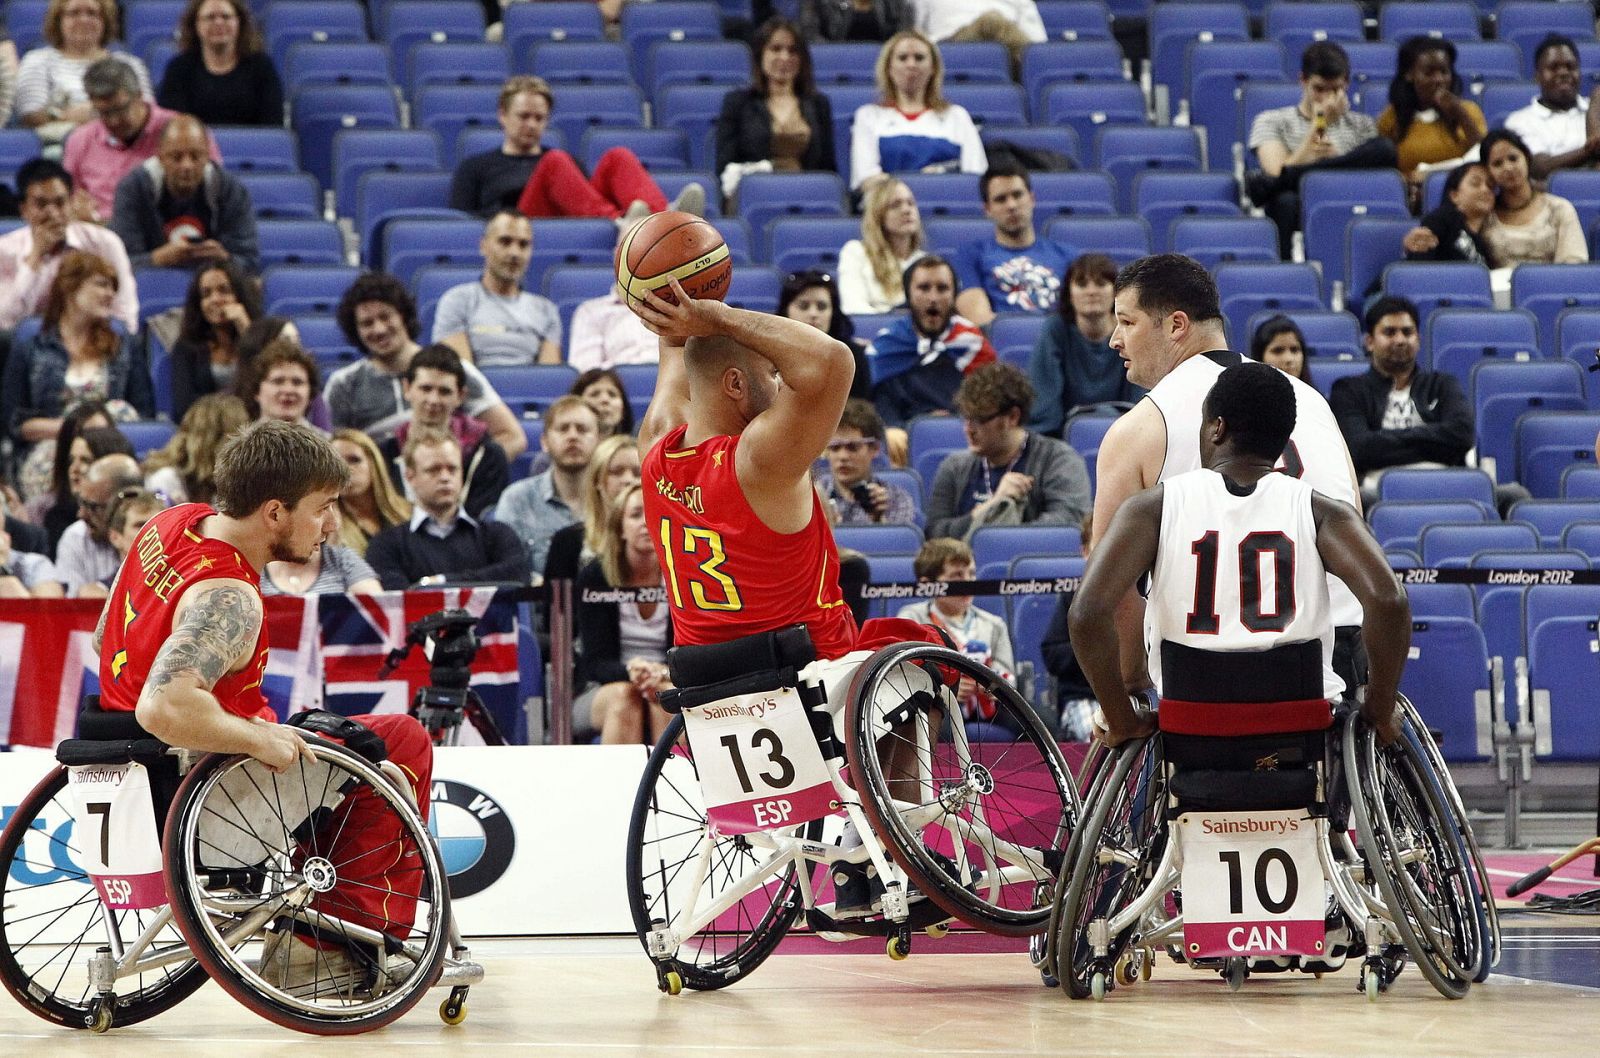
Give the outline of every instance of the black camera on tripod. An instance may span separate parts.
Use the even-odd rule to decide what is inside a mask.
[[[388,655],[378,675],[381,680],[389,677],[415,646],[421,645],[430,664],[429,685],[417,690],[409,710],[428,731],[436,744],[456,744],[460,725],[464,717],[473,724],[488,745],[504,745],[505,740],[494,720],[476,693],[470,689],[471,667],[481,643],[474,632],[479,619],[465,609],[445,609],[428,615],[410,626],[404,643]]]

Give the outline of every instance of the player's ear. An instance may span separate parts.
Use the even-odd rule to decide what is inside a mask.
[[[1181,310],[1176,310],[1169,315],[1167,325],[1170,337],[1176,342],[1180,341],[1187,336],[1191,322],[1186,313]]]

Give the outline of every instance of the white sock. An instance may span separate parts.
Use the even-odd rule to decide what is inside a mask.
[[[843,849],[852,849],[862,845],[863,841],[853,821],[847,818],[840,838],[839,847]]]

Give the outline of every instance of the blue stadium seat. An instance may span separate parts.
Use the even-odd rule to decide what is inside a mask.
[[[1109,39],[1058,41],[1030,44],[1024,53],[1022,67],[1022,84],[1035,114],[1043,114],[1044,89],[1057,82],[1117,82],[1125,79],[1124,60],[1121,48]]]
[[[874,68],[881,46],[875,43],[861,42],[828,42],[820,41],[810,45],[814,78],[819,87],[841,84],[870,85],[874,83]]]
[[[1583,370],[1576,364],[1564,359],[1528,361],[1485,359],[1474,366],[1468,380],[1467,390],[1477,418],[1481,418],[1484,406],[1491,400],[1503,395],[1543,395],[1568,397],[1581,400],[1584,392]]]
[[[513,64],[517,72],[543,77],[554,85],[558,101],[565,86],[616,84],[634,84],[628,50],[622,44],[609,41],[568,40],[564,41],[544,41],[515,56]]]
[[[578,376],[578,371],[564,364],[536,364],[532,365],[482,369],[485,377],[505,401],[514,407],[534,406],[542,408],[570,391]]]
[[[1476,407],[1478,465],[1494,473],[1497,481],[1505,482],[1518,479],[1516,424],[1525,414],[1548,412],[1583,412],[1587,406],[1581,397],[1568,394],[1546,394],[1514,392],[1486,396]]]
[[[139,296],[141,315],[145,317],[158,314],[170,308],[182,306],[193,281],[193,273],[186,269],[134,266],[133,273]]]
[[[544,41],[590,40],[604,40],[604,28],[597,6],[588,0],[543,0],[538,3],[507,4],[503,12],[503,38],[510,54],[521,55],[537,43]]]
[[[497,48],[499,56],[486,62],[504,70],[507,66],[507,52],[504,44],[483,44],[484,14],[482,6],[469,0],[389,0],[386,4],[373,6],[375,36],[387,43],[400,69],[406,71],[407,84],[413,84],[423,64],[429,61],[417,49],[420,44],[474,44],[481,48]]]
[[[479,219],[451,220],[400,216],[388,223],[385,229],[383,269],[409,285],[417,271],[426,266],[450,264],[466,267],[482,268],[482,258],[479,247],[484,223]]]
[[[632,54],[632,65],[636,82],[642,85],[651,83],[649,56],[651,48],[659,42],[692,40],[717,41],[722,39],[720,12],[715,3],[698,0],[666,0],[657,3],[625,5],[621,17],[621,39]]]
[[[1486,41],[1456,40],[1457,56],[1455,68],[1471,92],[1474,86],[1498,82],[1515,82],[1522,78],[1522,52],[1517,45],[1504,40]]]
[[[381,227],[388,220],[406,211],[425,210],[438,214],[438,203],[447,202],[451,175],[447,172],[391,172],[378,170],[366,173],[357,185],[354,225],[360,239],[361,259],[372,266],[382,259],[379,235]]]
[[[1395,41],[1354,41],[1341,43],[1350,61],[1352,90],[1360,96],[1385,96],[1397,65],[1398,46]]]
[[[1156,171],[1140,174],[1134,182],[1134,212],[1148,221],[1158,243],[1171,250],[1173,222],[1182,218],[1206,216],[1239,216],[1238,186],[1230,172],[1178,173]]]
[[[900,178],[911,191],[917,202],[918,209],[925,222],[932,218],[958,217],[979,218],[984,216],[983,205],[979,192],[979,176],[971,173],[940,173],[936,174],[906,173]]]
[[[39,154],[39,141],[33,130],[20,128],[0,128],[0,179],[8,185],[13,184],[17,168]],[[292,137],[289,141],[292,148]]]
[[[235,175],[258,172],[295,173],[300,171],[295,133],[285,128],[265,127],[217,126],[211,130],[228,170]],[[37,152],[36,138],[33,151]]]
[[[1445,524],[1483,523],[1494,520],[1493,508],[1468,500],[1453,501],[1419,501],[1407,502],[1383,501],[1374,505],[1368,513],[1368,520],[1374,536],[1385,549],[1395,548],[1416,550],[1421,532],[1430,525]]]
[[[1046,229],[1046,236],[1076,249],[1078,253],[1095,252],[1105,253],[1121,266],[1152,252],[1152,240],[1148,223],[1141,217],[1116,216],[1112,217],[1061,216],[1048,221]]]
[[[317,219],[322,217],[321,192],[314,178],[302,172],[246,172],[236,174],[250,194],[252,207],[258,219]]]
[[[1346,227],[1343,277],[1348,298],[1361,299],[1379,282],[1386,266],[1404,258],[1403,240],[1406,233],[1416,226],[1415,221],[1404,216],[1355,216],[1350,219]]]
[[[915,582],[914,564],[915,554],[867,554],[872,584],[909,583]],[[903,604],[900,600],[876,599],[868,602],[869,617],[881,617],[892,616]]]
[[[1587,556],[1592,562],[1600,562],[1600,521],[1579,521],[1568,524],[1561,537],[1560,545],[1563,549],[1577,551]],[[1584,487],[1590,491],[1590,500],[1600,501],[1600,468],[1590,467],[1573,468],[1591,479]],[[1572,478],[1576,476],[1570,473],[1565,477]],[[1587,473],[1594,470],[1593,476]]]
[[[1244,168],[1249,169],[1258,167],[1259,161],[1248,147],[1249,135],[1257,117],[1265,111],[1297,105],[1302,96],[1302,91],[1297,81],[1288,80],[1272,81],[1255,80],[1245,84],[1238,106],[1238,139],[1244,152]],[[1305,6],[1297,2],[1294,6]],[[1231,158],[1227,168],[1232,166]]]
[[[900,554],[914,554],[923,544],[923,532],[913,525],[874,524],[870,525],[842,525],[834,527],[835,541],[839,546],[859,551],[869,556]]]
[[[1552,618],[1531,629],[1528,653],[1532,716],[1535,732],[1535,756],[1542,760],[1592,763],[1600,758],[1600,713],[1593,709],[1593,689],[1600,681],[1600,652],[1595,651],[1597,622],[1593,616]]]
[[[590,128],[583,133],[578,152],[579,161],[591,173],[602,155],[614,147],[626,147],[634,152],[647,170],[688,168],[689,144],[681,130],[672,128],[645,129],[603,125]]]
[[[1070,415],[1065,423],[1064,438],[1070,447],[1079,453],[1092,470],[1106,434],[1119,416],[1115,413],[1088,412]]]
[[[965,448],[967,443],[962,419],[952,415],[924,415],[914,418],[907,426],[909,455],[914,464],[922,453],[931,450]],[[931,475],[923,474],[923,480],[931,485]]]
[[[1115,188],[1108,174],[1093,170],[1072,172],[1036,172],[1029,175],[1036,202],[1035,223],[1036,227],[1054,216],[1114,216],[1117,212],[1115,200]]]
[[[1422,567],[1421,557],[1414,550],[1396,549],[1387,549],[1385,553],[1385,560],[1393,570],[1397,571]]]
[[[1525,587],[1512,585],[1501,585],[1475,589],[1478,623],[1484,632],[1490,658],[1500,657],[1508,674],[1514,671],[1515,659],[1525,657],[1524,608]],[[1508,697],[1514,699],[1505,703],[1506,720],[1515,724],[1516,706],[1513,695]]]
[[[697,168],[710,168],[714,163],[710,134],[720,113],[727,87],[719,85],[673,85],[653,100],[656,127],[667,126],[682,129],[689,143],[691,164]],[[842,157],[848,158],[848,139],[837,145]]]
[[[43,23],[49,4],[49,0],[11,0],[6,11],[8,37],[15,43],[19,56],[43,43]]]
[[[1314,387],[1322,394],[1325,399],[1331,397],[1332,386],[1341,378],[1354,377],[1365,373],[1370,368],[1364,360],[1346,360],[1318,358],[1308,362]]]
[[[756,244],[749,225],[742,217],[723,217],[709,220],[722,236],[735,265],[747,264],[755,260],[754,248]]]
[[[983,526],[976,530],[969,541],[974,553],[976,564],[981,568],[992,563],[1002,564],[1002,568],[1007,568],[1014,559],[1022,556],[1043,554],[1060,555],[1081,555],[1081,534],[1077,526],[1012,525],[1008,526]]]
[[[1595,32],[1594,12],[1582,4],[1540,2],[1536,0],[1501,0],[1496,9],[1496,39],[1519,45],[1524,58],[1524,76],[1533,76],[1536,47],[1546,35],[1554,33],[1567,36],[1575,41],[1593,39]]]
[[[1307,45],[1318,40],[1330,40],[1342,43],[1365,41],[1362,11],[1359,5],[1351,0],[1337,0],[1333,2],[1319,2],[1275,0],[1267,5],[1264,17],[1264,38],[1278,41],[1283,47],[1288,60],[1297,71],[1299,58]]]
[[[284,93],[291,95],[303,87],[314,84],[366,85],[393,86],[395,79],[387,44],[345,41],[327,43],[296,41],[288,49],[283,70]]]
[[[1184,61],[1189,45],[1204,33],[1213,41],[1247,41],[1250,36],[1246,9],[1239,3],[1185,3],[1178,4],[1157,4],[1151,10],[1148,24],[1148,40],[1152,79],[1156,85],[1166,86],[1175,99],[1183,85]]]
[[[1007,358],[1007,352],[1020,352],[1024,371],[1028,356],[1031,352],[1048,319],[1044,314],[1034,313],[1004,312],[997,315],[990,328],[990,342],[1003,358]]]
[[[1383,41],[1399,42],[1416,35],[1446,38],[1456,42],[1479,39],[1481,35],[1477,10],[1474,5],[1463,0],[1432,0],[1425,2],[1390,0],[1381,6],[1379,14],[1379,36]]]
[[[1311,356],[1360,361],[1364,356],[1359,323],[1351,313],[1342,311],[1292,310],[1281,313],[1273,309],[1250,314],[1243,330],[1234,329],[1230,317],[1230,332],[1236,335],[1238,346],[1243,349],[1260,326],[1273,315],[1286,315],[1300,328]]]
[[[946,217],[925,218],[926,248],[943,256],[950,257],[964,244],[985,239],[993,235],[993,224],[989,220],[970,217]],[[1036,210],[1035,219],[1036,228],[1041,222],[1041,214]]]
[[[1561,474],[1572,464],[1592,464],[1595,457],[1594,448],[1596,435],[1600,433],[1600,414],[1581,412],[1531,411],[1520,417],[1516,423],[1517,479],[1536,497],[1550,498],[1558,495]]]
[[[551,120],[552,126],[561,130],[568,144],[580,144],[584,134],[588,129],[599,126],[637,127],[642,124],[642,98],[637,89],[629,85],[597,85],[593,86],[562,87],[558,96],[560,103]]]
[[[508,53],[502,44],[478,41],[449,40],[437,42],[426,40],[411,47],[407,59],[405,81],[408,96],[415,97],[422,87],[435,84],[450,85],[501,85],[511,73]]]
[[[275,0],[262,15],[263,34],[267,51],[280,71],[285,69],[288,49],[296,42],[307,41],[318,43],[337,42],[364,42],[368,40],[365,10],[361,5],[347,0]]]
[[[1171,224],[1171,250],[1194,258],[1210,269],[1224,263],[1245,262],[1278,263],[1278,229],[1270,219],[1262,217],[1196,217],[1180,217]]]
[[[134,448],[135,456],[142,460],[151,452],[165,445],[176,432],[176,427],[171,421],[162,419],[152,419],[118,423],[118,428]]]
[[[655,46],[650,57],[653,79],[649,87],[652,98],[657,98],[665,87],[675,84],[723,85],[729,88],[741,87],[749,83],[751,52],[743,42],[727,41],[694,41],[690,42],[662,42]]]
[[[1306,260],[1320,262],[1325,274],[1333,274],[1343,256],[1346,243],[1345,229],[1353,218],[1375,216],[1410,217],[1404,185],[1397,170],[1321,170],[1307,173],[1301,181],[1300,189]]]
[[[597,265],[610,265],[613,261],[617,229],[612,221],[598,218],[549,218],[538,220],[534,227],[534,243],[527,281],[528,289],[541,290],[545,276],[565,267]]]
[[[1434,371],[1451,374],[1465,384],[1478,363],[1527,361],[1541,357],[1537,320],[1525,310],[1490,310],[1442,307],[1427,317],[1428,350],[1425,361]]]
[[[435,130],[443,144],[457,143],[463,129],[469,127],[493,129],[497,137],[503,137],[497,119],[499,86],[486,84],[435,84],[420,87],[411,102],[411,127]]]
[[[1009,125],[989,124],[979,131],[986,148],[992,149],[994,143],[1004,141],[1029,149],[1053,151],[1081,165],[1083,161],[1081,145],[1075,130],[1068,126],[1026,125]],[[1040,113],[1038,106],[1030,104],[1034,113]],[[1033,173],[1034,178],[1045,174]]]
[[[949,100],[967,109],[974,123],[981,127],[986,124],[1025,124],[1028,119],[1027,99],[1021,87],[1014,83],[975,83],[945,85],[945,94]]]
[[[1195,42],[1188,50],[1185,98],[1189,101],[1189,122],[1207,129],[1207,155],[1209,167],[1218,170],[1232,169],[1233,145],[1242,138],[1240,127],[1240,105],[1245,87],[1253,83],[1281,83],[1284,77],[1285,52],[1276,41],[1267,40],[1254,42]]]
[[[1126,211],[1133,207],[1133,182],[1136,174],[1156,170],[1181,171],[1198,171],[1204,169],[1197,132],[1193,129],[1175,127],[1149,128],[1107,127],[1100,130],[1096,137],[1096,157],[1100,168],[1107,171],[1120,191],[1119,206]]]
[[[1379,501],[1426,502],[1467,501],[1478,503],[1491,513],[1495,510],[1494,482],[1484,471],[1474,468],[1458,467],[1420,469],[1394,467],[1382,474],[1378,483]]]
[[[261,219],[257,225],[261,264],[263,268],[283,264],[341,265],[346,263],[342,236],[336,223],[320,220],[273,220]]]
[[[359,351],[349,344],[347,337],[343,333],[335,316],[330,314],[303,314],[295,317],[294,321],[302,346],[315,357],[321,359],[341,359],[351,362],[361,357]]]
[[[833,173],[819,172],[773,173],[748,174],[741,182],[739,188],[740,213],[759,237],[765,238],[768,224],[776,218],[790,216],[847,216],[846,188],[842,179]]]
[[[1399,261],[1386,268],[1383,275],[1384,293],[1406,297],[1416,304],[1424,325],[1436,308],[1458,307],[1492,309],[1493,303],[1488,269],[1479,264],[1463,262],[1417,262]]]
[[[1283,312],[1294,310],[1318,311],[1325,310],[1320,275],[1312,265],[1301,263],[1261,263],[1235,262],[1220,264],[1215,271],[1221,307],[1235,348],[1247,349],[1249,338],[1245,323],[1255,314],[1262,311]]]
[[[1578,307],[1565,310],[1557,316],[1554,344],[1550,349],[1553,354],[1572,360],[1585,367],[1596,362],[1600,352],[1600,309]]]
[[[1143,93],[1139,85],[1127,82],[1084,84],[1064,82],[1049,86],[1044,92],[1044,109],[1042,115],[1036,113],[1034,118],[1048,124],[1069,126],[1074,130],[1082,143],[1091,143],[1101,128],[1117,125],[1144,125],[1147,120],[1147,109]]]
[[[1038,0],[1037,5],[1048,41],[1112,40],[1111,22],[1112,11],[1103,0]]]
[[[578,265],[553,270],[549,273],[544,291],[545,296],[555,303],[561,314],[563,332],[570,335],[571,320],[576,309],[582,302],[608,294],[615,284],[615,273],[609,265]],[[653,371],[655,365],[648,365]]]
[[[267,314],[295,316],[304,313],[334,313],[345,290],[360,273],[359,269],[345,266],[281,265],[266,269],[263,275],[263,302]]]
[[[1010,57],[1004,45],[994,41],[944,41],[939,44],[940,56],[943,62],[945,86],[979,83],[1012,83],[1009,67]]]
[[[1570,467],[1563,473],[1560,484],[1560,496],[1565,499],[1600,499],[1600,467],[1578,465]]]
[[[1419,584],[1405,584],[1405,589],[1414,619],[1446,618],[1461,618],[1471,620],[1476,619],[1476,602],[1470,586],[1463,584]]]
[[[1428,727],[1437,733],[1440,751],[1448,763],[1487,761],[1493,751],[1489,654],[1483,633],[1471,617],[1433,617],[1423,620],[1413,619],[1410,651],[1400,689],[1417,707]]]
[[[147,44],[155,40],[173,41],[179,22],[187,6],[186,0],[136,0],[125,5],[121,38],[130,52],[141,53]],[[153,83],[160,85],[157,78]]]
[[[714,221],[722,216],[721,197],[718,180],[712,172],[692,169],[655,169],[650,174],[657,183],[668,202],[672,202],[689,183],[697,183],[707,195],[701,217]]]
[[[1530,524],[1509,523],[1435,524],[1424,528],[1420,534],[1421,556],[1427,566],[1465,566],[1473,555],[1481,551],[1538,550],[1539,539],[1536,531]]]
[[[837,273],[839,251],[845,242],[860,237],[860,223],[851,217],[784,216],[774,219],[769,230],[770,248],[768,258],[774,267],[787,274],[810,268],[818,268],[831,273]]]
[[[1526,106],[1539,95],[1538,85],[1531,82],[1497,82],[1486,84],[1479,101],[1489,128],[1502,127],[1507,117],[1513,112]]]
[[[1042,653],[1042,640],[1048,631],[1061,598],[1054,595],[1041,594],[1016,597],[1011,600],[1010,624],[1013,635],[1014,659],[1020,670],[1031,669],[1033,696],[1035,706],[1056,700],[1057,694]]]
[[[748,266],[736,269],[725,301],[732,306],[759,312],[775,313],[780,293],[783,276],[774,267]]]
[[[415,271],[409,283],[417,302],[420,332],[424,337],[431,336],[438,303],[449,289],[459,285],[478,281],[482,269],[471,264],[451,264],[427,264]]]
[[[1592,170],[1559,170],[1550,177],[1549,192],[1571,202],[1578,214],[1581,225],[1586,232],[1592,229],[1596,220],[1600,218],[1600,173]]]
[[[1600,500],[1558,499],[1532,499],[1517,502],[1508,513],[1508,519],[1525,521],[1533,525],[1540,535],[1542,546],[1547,549],[1562,547],[1563,535],[1568,526],[1575,523],[1600,521]]]
[[[1518,266],[1512,273],[1512,301],[1514,305],[1530,310],[1539,319],[1541,333],[1555,334],[1556,317],[1564,310],[1576,307],[1600,308],[1600,264],[1526,264]]]
[[[958,447],[938,447],[926,449],[912,456],[912,468],[924,482],[924,504],[931,493],[933,481],[939,467],[945,458],[958,451],[968,451],[964,442]]]
[[[338,131],[354,128],[399,128],[400,116],[394,92],[382,86],[344,86],[310,85],[296,93],[291,103],[294,127],[298,131],[302,166],[315,176],[324,189],[332,189],[332,140]]]
[[[444,165],[442,140],[432,129],[384,129],[356,128],[336,131],[332,143],[332,168],[336,210],[340,216],[355,217],[360,179],[369,172],[430,172],[443,170]],[[436,205],[445,205],[441,199]]]

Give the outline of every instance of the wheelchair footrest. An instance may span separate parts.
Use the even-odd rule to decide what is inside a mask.
[[[829,932],[853,935],[886,937],[896,935],[903,929],[915,931],[947,921],[951,918],[950,914],[930,900],[922,899],[911,905],[907,920],[903,924],[885,918],[837,920],[820,909],[814,908],[806,910],[806,920],[808,927],[815,933]]]

